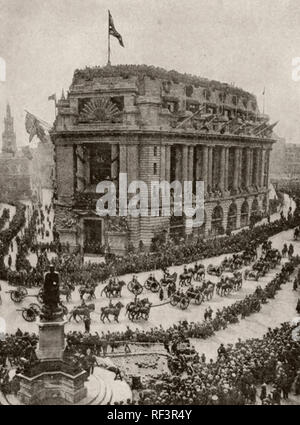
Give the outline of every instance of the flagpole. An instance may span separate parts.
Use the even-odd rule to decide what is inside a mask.
[[[265,89],[264,87],[263,98],[263,115],[265,112]]]
[[[111,64],[110,55],[111,57],[110,44],[110,26],[109,22],[110,22],[109,16],[110,12],[108,10],[108,60],[107,65],[110,66]]]

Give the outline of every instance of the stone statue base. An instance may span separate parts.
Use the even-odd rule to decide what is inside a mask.
[[[40,322],[39,327],[39,344],[37,354],[37,356],[41,361],[46,360],[62,360],[65,347],[64,334],[64,328],[65,322],[61,321],[59,322]]]
[[[87,396],[87,390],[84,385],[86,377],[86,371],[81,371],[74,375],[64,371],[63,363],[60,366],[56,365],[57,371],[42,371],[33,376],[19,375],[20,381],[20,389],[18,393],[18,398],[22,404],[43,404],[43,400],[53,399],[53,404],[55,404],[55,399],[65,400],[67,403],[74,404],[78,403]],[[46,365],[44,362],[42,366]]]
[[[38,361],[22,374],[20,375],[20,389],[18,393],[18,399],[25,404],[43,404],[43,400],[53,400],[53,405],[59,399],[71,404],[75,404],[79,402],[87,396],[87,390],[84,385],[87,374],[80,368],[63,361],[63,357],[65,346],[64,321],[41,321],[39,324],[39,346],[37,352]]]

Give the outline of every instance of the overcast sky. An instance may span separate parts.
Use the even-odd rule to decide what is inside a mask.
[[[262,110],[262,91],[266,87],[266,111],[273,121],[280,120],[276,132],[291,142],[300,142],[299,114],[300,110],[300,82],[292,81],[292,57],[300,57],[300,0],[0,0],[0,56],[6,60],[7,68],[6,83],[0,83],[0,129],[2,133],[6,101],[10,102],[15,119],[18,144],[27,144],[28,137],[24,129],[25,108],[52,124],[54,117],[54,102],[48,102],[48,96],[54,93],[60,95],[62,88],[68,90],[74,70],[89,65],[105,65],[107,60],[107,8],[111,10],[117,30],[122,34],[126,48],[120,47],[116,39],[111,39],[112,64],[141,63],[172,69],[234,84],[255,94]]]

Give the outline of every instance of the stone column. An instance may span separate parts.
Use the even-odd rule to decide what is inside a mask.
[[[212,190],[212,177],[213,153],[213,147],[209,147],[208,150],[208,166],[207,177],[207,184],[209,187],[211,192]]]
[[[246,187],[248,188],[251,184],[251,179],[250,181],[251,174],[250,169],[251,171],[250,165],[251,167],[251,155],[250,148],[246,148],[246,171],[245,169],[246,175]]]
[[[250,148],[249,151],[250,152],[249,155],[250,162],[249,171],[249,185],[252,186],[253,184],[253,149]]]
[[[189,147],[185,145],[183,145],[182,152],[182,183],[188,180],[188,167],[189,151]]]
[[[266,152],[266,187],[268,190],[269,186],[269,175],[270,159],[270,152],[272,151],[268,150]]]
[[[259,186],[260,182],[260,150],[258,149],[256,150],[255,167],[255,185]]]
[[[238,190],[239,184],[239,177],[240,173],[239,162],[240,155],[239,154],[239,148],[236,147],[234,151],[234,173],[233,184],[233,188],[234,190]]]
[[[243,173],[246,171],[244,170],[243,169],[243,160],[242,162],[243,156],[243,148],[239,148],[239,187],[243,186],[242,185],[243,179]]]
[[[226,161],[226,149],[223,145],[221,148],[220,168],[220,173],[219,178],[220,188],[222,192],[223,193],[225,189],[226,191],[225,184],[225,179]]]
[[[113,180],[118,180],[118,164],[119,160],[118,155],[118,145],[116,144],[112,144],[111,149],[111,160],[113,161],[111,165],[111,176]]]
[[[196,168],[195,173],[196,181],[200,181],[202,178],[203,180],[202,171],[203,170],[202,163],[201,146],[197,146],[195,149],[196,161]]]
[[[207,146],[203,146],[202,165],[202,176],[201,174],[202,179],[204,182],[204,192],[207,193],[208,177],[208,148]]]
[[[165,156],[166,159],[165,164],[165,177],[166,181],[170,182],[170,176],[171,158],[171,149],[170,145],[166,145],[165,148],[166,151]]]
[[[165,180],[166,176],[166,147],[165,145],[161,145],[160,150],[160,180],[163,181]]]
[[[193,146],[189,146],[188,149],[188,179],[189,181],[193,181],[193,177],[194,175],[193,171],[194,155],[194,148]]]
[[[182,169],[181,165],[182,159],[182,153],[181,146],[177,145],[176,144],[175,151],[175,178],[176,180],[181,182],[182,178]]]
[[[229,148],[227,147],[225,147],[225,168],[224,183],[224,187],[226,193],[228,190],[228,182],[229,164]]]
[[[265,156],[266,152],[265,149],[262,149],[261,152],[261,162],[260,179],[260,187],[264,187],[264,182],[265,166]]]

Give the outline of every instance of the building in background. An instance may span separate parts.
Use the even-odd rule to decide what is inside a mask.
[[[42,188],[52,188],[54,169],[54,150],[50,138],[48,143],[38,142],[37,147],[31,148],[29,145],[18,149],[14,127],[14,120],[12,116],[10,106],[7,104],[6,115],[4,119],[4,130],[2,134],[2,149],[0,155],[0,202],[13,202],[17,200],[41,199]]]
[[[286,177],[286,143],[285,139],[278,136],[279,135],[274,135],[276,142],[273,146],[270,157],[270,179],[273,180],[284,178]]]
[[[270,159],[270,177],[273,182],[283,179],[300,179],[300,144],[290,143],[286,143],[285,139],[276,136],[276,142],[273,146]]]
[[[16,135],[14,129],[14,122],[9,104],[7,105],[6,116],[4,119],[4,130],[2,134],[2,150],[0,156],[0,200],[3,202],[10,202],[18,200],[26,200],[30,199],[32,195],[31,172],[31,159],[21,150],[17,150]]]
[[[299,144],[287,143],[285,147],[285,158],[286,176],[290,179],[299,179],[300,177],[300,146]]]
[[[56,226],[62,242],[69,243],[71,247],[83,247],[86,252],[94,252],[99,245],[107,245],[112,252],[123,252],[129,244],[136,248],[142,246],[149,247],[154,236],[164,233],[174,235],[213,236],[249,225],[251,215],[266,213],[268,207],[269,161],[272,146],[274,125],[270,124],[268,116],[260,114],[255,96],[243,90],[226,84],[148,66],[122,65],[90,68],[75,71],[67,98],[63,97],[57,103],[58,112],[51,136],[55,147],[57,193],[55,210]],[[110,180],[117,184],[119,173],[127,173],[129,183],[135,180],[143,180],[149,187],[152,181],[192,181],[203,180],[205,185],[205,222],[202,227],[191,230],[185,217],[164,217],[161,213],[156,217],[113,217],[101,218],[96,215],[96,185],[103,180]]]

